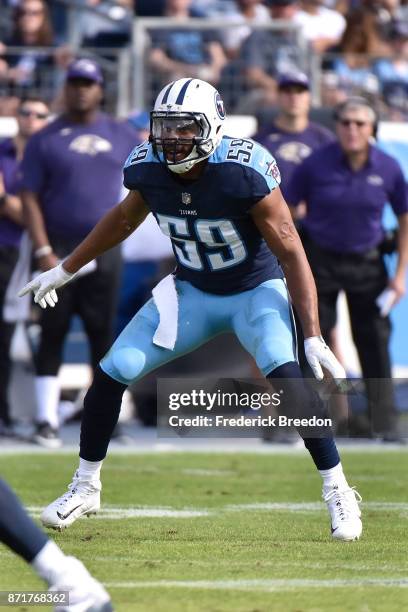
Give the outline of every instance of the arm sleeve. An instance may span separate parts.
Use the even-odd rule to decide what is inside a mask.
[[[254,151],[251,157],[251,164],[246,166],[242,165],[244,174],[246,187],[244,191],[245,210],[246,212],[254,205],[261,200],[280,185],[281,179],[279,168],[274,157],[263,147],[256,143]]]
[[[142,181],[143,183],[144,168],[144,164],[143,162],[151,157],[151,151],[147,142],[143,142],[134,147],[130,153],[124,165],[123,171],[124,179],[123,181],[124,187],[132,191],[141,191]]]
[[[260,37],[256,31],[246,39],[241,48],[241,59],[245,68],[259,67],[260,68],[265,69],[265,61],[264,57],[262,41]]]
[[[132,191],[139,191],[140,185],[138,173],[135,166],[125,166],[123,171],[124,177],[123,183],[124,187]]]
[[[44,161],[43,148],[44,144],[42,140],[35,135],[27,142],[21,166],[21,188],[24,190],[31,191],[38,194],[42,191],[45,182],[46,174],[46,165]]]

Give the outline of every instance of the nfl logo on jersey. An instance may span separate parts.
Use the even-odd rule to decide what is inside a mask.
[[[185,205],[190,205],[192,200],[191,195],[190,193],[183,192],[181,196],[182,202]]]

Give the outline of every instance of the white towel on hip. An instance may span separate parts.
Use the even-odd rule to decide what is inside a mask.
[[[153,337],[153,344],[173,351],[177,338],[178,330],[178,296],[173,275],[169,274],[156,285],[152,291],[153,298],[159,313],[160,320]]]

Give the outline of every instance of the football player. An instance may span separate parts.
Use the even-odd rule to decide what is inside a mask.
[[[78,559],[64,555],[60,548],[40,530],[27,514],[16,496],[4,481],[0,478],[0,540],[32,566],[34,570],[49,586],[49,598],[47,602],[55,604],[54,609],[58,612],[88,612],[111,612],[113,608],[108,594],[99,582],[94,579]],[[69,601],[62,602],[56,592],[69,592]]]
[[[211,85],[198,79],[184,78],[168,84],[159,94],[152,112],[149,141],[137,146],[130,154],[124,169],[124,183],[130,194],[106,215],[62,264],[42,274],[23,288],[21,294],[31,291],[41,307],[54,306],[57,301],[56,289],[73,280],[81,267],[128,236],[152,212],[162,230],[171,240],[178,263],[175,273],[163,279],[153,291],[153,298],[145,304],[119,336],[100,364],[85,399],[80,442],[80,464],[68,491],[44,510],[41,519],[44,525],[58,529],[68,527],[79,517],[97,511],[100,506],[100,472],[112,432],[118,419],[122,396],[127,386],[160,365],[189,352],[222,332],[234,332],[242,344],[255,359],[259,368],[272,383],[278,380],[288,405],[302,414],[316,410],[316,397],[309,392],[297,362],[290,299],[298,313],[304,333],[306,355],[316,377],[323,379],[322,365],[336,378],[345,378],[344,370],[321,338],[314,280],[288,208],[279,189],[280,176],[275,160],[267,150],[252,140],[223,136],[225,112],[221,96]],[[323,479],[323,495],[329,510],[333,537],[340,540],[358,540],[362,530],[357,494],[347,483],[332,434],[313,438],[301,431],[304,443]]]

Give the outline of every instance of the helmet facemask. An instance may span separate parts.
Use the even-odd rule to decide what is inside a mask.
[[[172,172],[179,173],[187,172],[197,163],[209,157],[217,145],[209,137],[211,126],[204,113],[164,111],[151,111],[151,118],[149,139],[153,146],[154,153]]]

